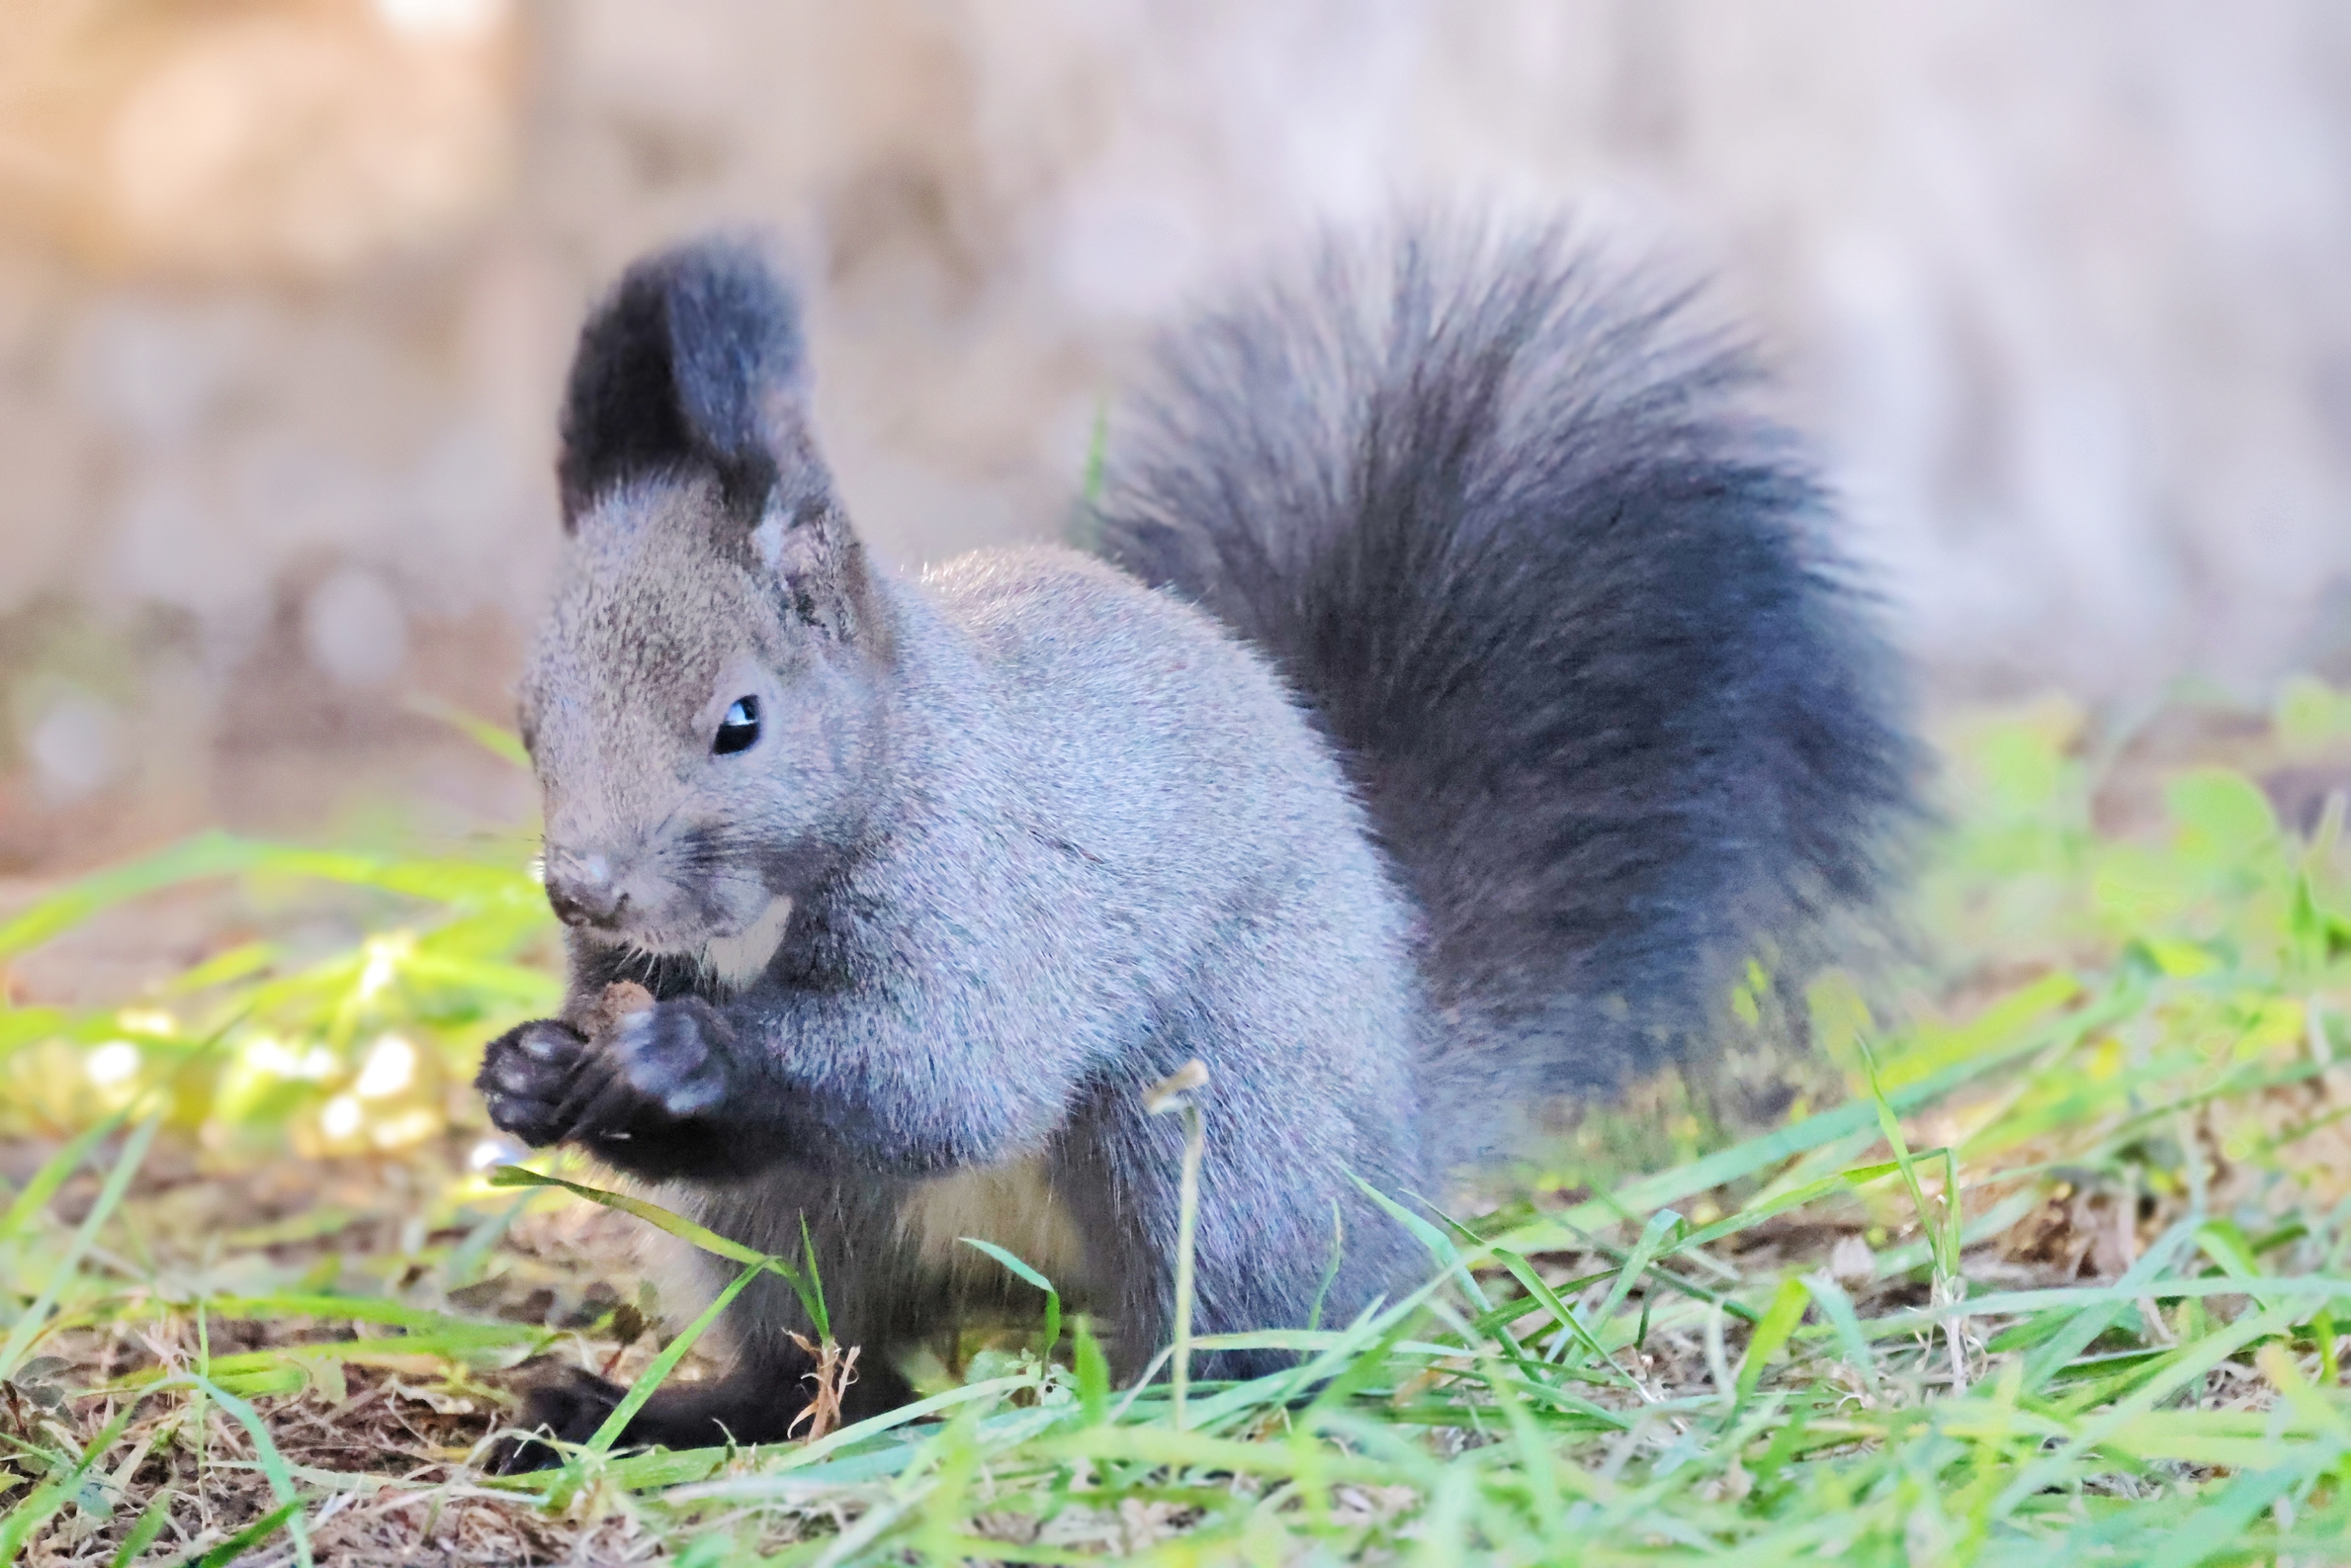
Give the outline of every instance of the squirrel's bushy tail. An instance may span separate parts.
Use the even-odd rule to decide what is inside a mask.
[[[1107,556],[1207,607],[1278,661],[1335,745],[1426,923],[1422,963],[1437,1016],[1425,1069],[1432,1115],[1461,1126],[1495,1125],[1493,1097],[1601,1087],[1696,1038],[1750,954],[1795,958],[1824,914],[1874,892],[1891,831],[1912,810],[1916,751],[1900,721],[1896,663],[1822,531],[1823,492],[1782,432],[1750,410],[1757,369],[1739,347],[1684,325],[1685,296],[1646,296],[1556,227],[1519,234],[1421,225],[1374,245],[1331,245],[1308,273],[1207,315],[1165,345],[1155,388],[1114,440],[1099,516]]]

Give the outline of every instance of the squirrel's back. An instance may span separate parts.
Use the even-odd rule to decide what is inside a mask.
[[[981,550],[925,570],[920,592],[943,622],[969,643],[1000,716],[1027,748],[1029,771],[1066,782],[1064,810],[1073,818],[1134,810],[1136,791],[1156,791],[1152,816],[1164,816],[1164,842],[1231,824],[1217,798],[1237,793],[1328,808],[1315,836],[1352,841],[1364,831],[1360,807],[1309,715],[1266,655],[1201,610],[1089,556],[1053,546]],[[1150,842],[1152,834],[1137,826],[1121,833]]]
[[[985,853],[998,885],[1041,869],[1103,977],[1158,975],[1153,988],[1171,992],[1192,986],[1202,957],[1230,939],[1226,927],[1268,901],[1268,889],[1311,885],[1330,962],[1292,968],[1293,983],[1346,992],[1307,998],[1326,1013],[1374,993],[1416,994],[1406,949],[1409,910],[1345,773],[1270,659],[1201,610],[1084,554],[1046,546],[977,551],[925,571],[903,619],[953,645],[938,655],[910,649],[913,666],[936,657],[935,673],[904,694],[926,727],[955,726],[954,742],[904,771],[956,784],[942,809],[959,832],[995,841]],[[1365,1051],[1407,1048],[1406,1032],[1388,1029],[1361,1041]],[[1358,1063],[1342,1069],[1361,1079],[1384,1077]]]

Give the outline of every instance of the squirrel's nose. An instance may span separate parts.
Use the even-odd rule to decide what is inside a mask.
[[[580,857],[549,855],[545,883],[549,904],[559,918],[568,925],[608,926],[614,924],[628,901],[626,893],[618,889],[605,857],[593,854]]]

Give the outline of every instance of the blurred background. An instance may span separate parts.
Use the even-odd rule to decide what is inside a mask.
[[[717,220],[772,226],[808,276],[820,424],[854,514],[880,556],[898,564],[1063,528],[1097,418],[1149,339],[1195,292],[1336,220],[1430,199],[1577,209],[1625,254],[1709,274],[1786,368],[1789,409],[1819,435],[1868,559],[1938,695],[1974,697],[2050,688],[2127,706],[2191,675],[2254,696],[2293,669],[2351,676],[2351,11],[2330,0],[42,0],[8,7],[0,96],[0,870],[25,887],[208,823],[302,834],[384,809],[451,834],[527,816],[526,781],[434,714],[507,717],[509,678],[558,541],[550,470],[555,399],[581,308],[637,250]]]

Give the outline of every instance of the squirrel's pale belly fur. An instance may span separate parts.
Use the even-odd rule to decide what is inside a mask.
[[[1076,1292],[1091,1276],[1085,1241],[1074,1210],[1054,1192],[1050,1169],[1043,1158],[1029,1157],[917,1183],[898,1200],[889,1244],[901,1261],[895,1275],[907,1286],[935,1292],[941,1301],[977,1305],[984,1315],[1001,1309],[1000,1266],[966,1242],[973,1238],[1000,1246]],[[662,1232],[640,1239],[640,1263],[660,1284],[664,1301],[689,1306],[710,1298],[711,1271],[699,1249]],[[653,1202],[686,1214],[701,1208],[692,1192],[629,1182]],[[722,1324],[703,1347],[706,1354],[742,1349],[735,1324]]]
[[[1729,977],[1759,950],[1797,973],[1831,910],[1867,903],[1913,801],[1915,763],[1885,647],[1822,531],[1828,507],[1788,439],[1746,408],[1750,365],[1562,237],[1419,228],[1325,254],[1304,277],[1247,296],[1169,341],[1155,392],[1117,425],[1097,521],[1104,560],[1044,547],[971,555],[909,580],[870,569],[813,444],[792,298],[753,249],[726,240],[679,248],[633,267],[584,328],[563,411],[564,569],[522,688],[524,731],[546,799],[548,893],[572,932],[567,1011],[493,1041],[478,1081],[496,1124],[532,1143],[581,1146],[711,1230],[779,1258],[813,1247],[835,1336],[863,1348],[852,1416],[904,1398],[893,1355],[971,1320],[1033,1313],[1040,1297],[965,1239],[1005,1247],[1096,1322],[1116,1372],[1137,1375],[1167,1338],[1183,1134],[1144,1092],[1193,1059],[1207,1069],[1194,1311],[1203,1334],[1343,1321],[1418,1281],[1429,1260],[1370,1192],[1421,1202],[1455,1169],[1504,1153],[1537,1106],[1703,1047]],[[631,1443],[780,1438],[806,1400],[805,1312],[785,1282],[761,1275],[726,1313],[737,1367],[719,1383],[663,1391],[630,1424]],[[524,1421],[576,1440],[597,1428],[618,1392],[586,1376],[536,1388]],[[674,1259],[675,1298],[712,1292],[734,1271],[695,1253]],[[1203,1357],[1199,1376],[1251,1375],[1284,1357],[1257,1350]]]
[[[1054,1193],[1045,1161],[1032,1157],[924,1181],[904,1200],[899,1210],[900,1236],[928,1270],[952,1281],[973,1280],[994,1273],[998,1265],[963,1244],[966,1237],[987,1240],[1027,1260],[1050,1279],[1078,1280],[1086,1277],[1084,1242],[1071,1208]]]

